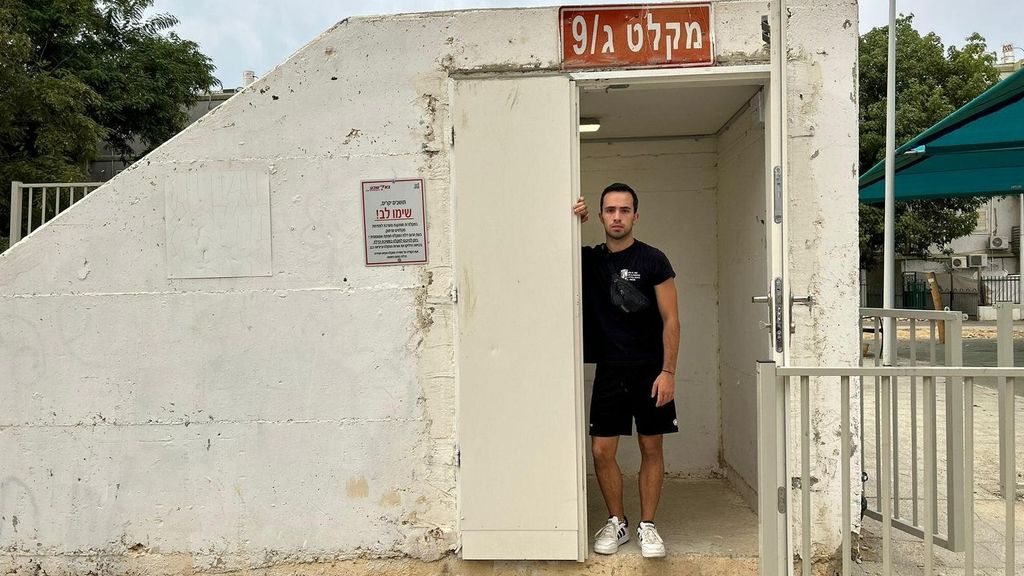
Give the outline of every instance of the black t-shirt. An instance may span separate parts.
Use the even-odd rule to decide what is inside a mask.
[[[604,244],[582,249],[582,268],[584,343],[584,362],[617,365],[660,364],[663,360],[663,325],[657,304],[654,286],[676,276],[669,261],[662,251],[637,240],[628,249],[615,253],[608,252]],[[633,283],[649,300],[650,306],[641,312],[627,313],[613,305],[611,298],[611,280],[606,260],[610,262],[612,272]]]

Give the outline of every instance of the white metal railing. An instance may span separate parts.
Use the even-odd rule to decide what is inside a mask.
[[[102,182],[42,183],[24,183],[15,180],[11,185],[10,218],[10,246],[40,227],[103,184]]]
[[[891,346],[889,358],[893,365],[917,366],[922,361],[930,365],[963,366],[963,317],[961,312],[895,309],[861,308],[861,364],[865,364],[864,334],[873,334],[869,344],[874,344],[873,365],[880,368],[882,362],[882,346]],[[910,510],[906,511],[900,507],[907,487],[901,485],[900,471],[906,468],[900,448],[901,420],[900,394],[890,395],[891,404],[885,410],[891,419],[892,427],[891,464],[897,472],[892,478],[894,497],[891,524],[899,530],[922,538],[919,504],[922,490],[932,498],[937,498],[937,484],[925,490],[919,473],[921,434],[931,434],[935,439],[937,424],[935,420],[923,428],[918,420],[919,401],[929,404],[932,411],[936,410],[937,395],[921,395],[918,378],[911,376],[909,380],[909,432]],[[958,385],[954,378],[944,378],[946,470],[946,532],[939,532],[939,515],[932,517],[932,527],[937,533],[936,544],[953,551],[962,551],[963,540],[958,530],[963,523],[964,508],[962,500],[964,476],[962,445],[964,433],[962,419],[948,416],[962,414],[962,396],[955,393]],[[865,515],[881,522],[882,516],[877,497],[881,492],[883,456],[881,452],[882,396],[881,378],[877,376],[870,379],[870,386],[860,386],[859,402],[861,459],[861,471],[868,471],[865,447],[874,447],[873,475],[875,500],[866,499]],[[893,318],[895,327],[902,319],[909,330],[909,350],[902,356],[896,334],[882,335],[882,318]],[[873,391],[873,444],[869,444],[865,416],[865,393]],[[927,359],[919,359],[918,325],[928,324]],[[940,345],[943,352],[941,361],[937,354]]]
[[[1013,313],[1016,312],[1024,318],[1024,304],[999,303],[995,305],[997,312],[997,364],[1001,367],[1015,367],[1014,350],[1014,342],[1015,338]],[[1013,388],[1007,382],[1005,378],[1000,378],[998,384],[1000,389],[998,411],[998,420],[1000,429],[1008,425],[1012,428],[1015,416],[1013,411],[1012,402]],[[1016,472],[1012,470],[1008,479],[1006,469],[1000,467],[1000,484],[1004,498],[1008,495],[1014,496],[1017,488],[1016,477]],[[1007,450],[1013,450],[1007,444],[1002,436],[1000,436],[999,452],[1001,460],[1007,457]],[[1011,402],[1006,402],[1007,398],[1011,398]]]
[[[974,391],[976,378],[996,377],[1008,383],[999,389],[1011,415],[1014,409],[1013,387],[1017,378],[1024,378],[1024,368],[906,367],[777,367],[774,362],[759,362],[757,369],[758,386],[759,518],[761,575],[778,576],[793,573],[793,544],[790,537],[791,483],[788,427],[791,416],[789,402],[793,379],[799,383],[800,463],[801,530],[803,537],[799,547],[802,574],[811,575],[811,514],[809,432],[811,386],[838,386],[840,399],[841,489],[842,575],[850,575],[852,559],[852,518],[851,503],[860,493],[851,480],[851,416],[850,385],[872,377],[881,380],[881,491],[879,495],[882,539],[881,575],[893,575],[894,492],[892,484],[893,468],[891,449],[893,424],[889,410],[893,391],[901,379],[917,378],[921,380],[925,399],[936,395],[936,380],[943,379],[956,383],[955,392],[963,401],[963,462],[966,481],[961,488],[965,512],[962,523],[964,573],[970,575],[975,570],[974,491]],[[914,527],[923,535],[922,560],[925,576],[934,573],[937,538],[934,523],[939,511],[936,497],[924,497],[920,524]],[[1006,499],[1003,543],[1005,575],[1015,575],[1014,539],[1015,535],[1014,496]],[[924,438],[924,476],[925,494],[934,494],[937,481],[936,473],[938,452],[935,433],[925,433]],[[1001,453],[1000,466],[1007,477],[1013,478],[1015,467],[1015,433],[1012,417],[998,431],[1009,447]],[[934,430],[936,412],[931,402],[924,402],[924,430]]]

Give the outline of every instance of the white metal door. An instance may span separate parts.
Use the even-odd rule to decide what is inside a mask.
[[[457,280],[457,344],[458,431],[460,455],[459,495],[462,554],[464,559],[584,559],[586,547],[579,294],[579,232],[570,208],[578,193],[578,145],[575,84],[566,77],[531,77],[512,79],[456,79],[452,113],[454,129],[454,245]]]

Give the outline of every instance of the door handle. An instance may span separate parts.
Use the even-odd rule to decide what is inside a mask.
[[[770,303],[771,297],[769,296],[753,296],[751,299],[752,303],[763,303],[767,304]]]
[[[795,334],[796,326],[795,319],[792,310],[793,304],[802,304],[811,307],[815,302],[813,295],[800,296],[798,297],[791,294],[790,301],[790,334]]]

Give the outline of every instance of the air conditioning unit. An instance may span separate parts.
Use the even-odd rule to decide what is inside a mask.
[[[979,268],[988,266],[988,256],[985,254],[971,254],[967,256],[968,263],[968,267],[975,268]]]
[[[950,264],[951,268],[958,269],[968,268],[967,256],[952,256]]]
[[[992,235],[989,239],[989,248],[993,250],[1008,250],[1011,245],[1010,238],[1006,236],[1002,236]]]

